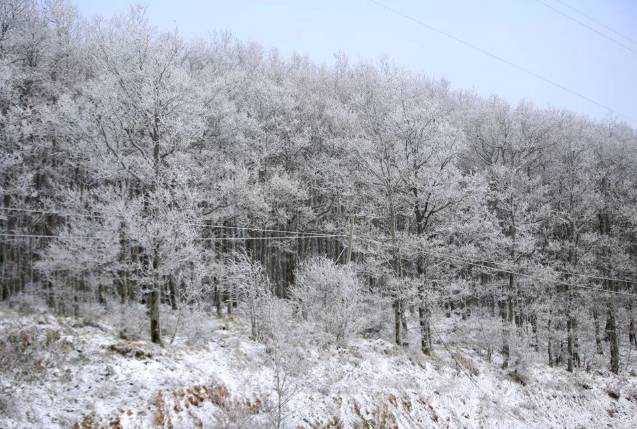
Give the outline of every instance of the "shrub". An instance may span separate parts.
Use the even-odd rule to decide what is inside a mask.
[[[344,341],[355,328],[358,321],[362,299],[362,288],[351,265],[336,265],[332,260],[322,257],[307,260],[296,271],[296,284],[291,293],[300,314],[303,318],[313,322],[325,332],[335,336],[337,341]]]

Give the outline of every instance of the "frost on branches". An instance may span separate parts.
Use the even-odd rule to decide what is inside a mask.
[[[0,335],[0,427],[97,427],[116,422],[123,427],[521,427],[636,426],[635,372],[637,368],[637,132],[619,121],[593,121],[570,112],[509,103],[452,89],[448,82],[405,71],[387,61],[353,63],[342,54],[323,66],[298,55],[286,57],[221,32],[196,42],[154,27],[142,6],[110,19],[84,19],[68,1],[5,0],[0,5]]]

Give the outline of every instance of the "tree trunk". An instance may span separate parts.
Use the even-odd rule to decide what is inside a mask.
[[[596,354],[603,355],[602,339],[600,330],[599,315],[599,311],[597,305],[593,303],[593,317],[595,334]]]
[[[160,318],[160,295],[159,286],[155,285],[153,289],[149,294],[150,329],[151,339],[152,342],[161,345]]]
[[[507,319],[509,323],[513,322],[515,313],[514,308],[514,296],[516,285],[516,280],[514,274],[510,272],[509,277],[509,288],[507,296],[507,302],[508,308]]]
[[[510,299],[508,299],[499,302],[500,313],[501,319],[500,321],[501,325],[501,334],[502,346],[501,351],[503,358],[502,368],[505,369],[509,367],[510,351],[509,338],[510,330],[509,323],[510,325],[509,311],[513,308],[509,305],[510,303]]]
[[[215,278],[214,295],[214,305],[215,303],[217,317],[220,318],[222,317],[222,301],[220,289],[220,286],[217,280]]]
[[[159,283],[158,273],[159,263],[158,249],[155,246],[153,257],[153,268],[155,280],[153,287],[149,294],[149,303],[150,333],[152,342],[161,345],[160,314],[161,285]]]
[[[509,367],[510,352],[509,337],[509,325],[508,321],[502,321],[502,352],[503,358],[502,369],[505,369]]]
[[[122,305],[126,305],[128,301],[130,294],[128,280],[128,273],[124,271],[121,271],[119,277],[118,283],[119,281],[120,300]]]
[[[98,299],[98,303],[103,306],[106,306],[106,300],[104,292],[104,287],[101,283],[99,284],[98,285],[97,291]]]
[[[402,338],[401,324],[402,318],[400,301],[396,299],[393,303],[394,312],[395,332],[395,341],[397,345],[402,346],[403,343]]]
[[[579,353],[579,338],[577,330],[577,319],[574,315],[571,322],[573,329],[573,363],[576,369],[581,366],[581,361]]]
[[[629,344],[632,346],[637,348],[637,329],[635,325],[635,321],[633,311],[633,302],[631,298],[628,305],[629,323],[628,329],[629,339]]]
[[[567,371],[573,372],[574,368],[574,334],[573,317],[569,314],[567,322]]]
[[[55,292],[53,282],[49,281],[46,282],[47,288],[46,299],[47,305],[51,310],[55,311],[55,303],[56,305]],[[53,276],[57,279],[57,273]]]
[[[402,342],[403,347],[409,347],[408,328],[406,316],[406,304],[404,300],[401,300],[400,303],[401,315],[400,313],[401,318],[402,330],[403,331],[402,338],[403,344]]]
[[[530,317],[530,321],[532,330],[532,346],[535,352],[539,352],[539,343],[538,324],[538,320],[537,313],[534,312]]]
[[[154,281],[153,287],[150,293],[149,300],[150,333],[152,342],[161,345],[160,313],[161,287],[159,275],[159,252],[158,243],[153,246],[153,257],[152,262]],[[157,188],[159,183],[161,162],[160,151],[160,118],[155,111],[151,136],[153,143],[153,155],[154,181],[152,185],[153,193],[157,192]]]
[[[608,321],[607,325],[608,329],[607,335],[608,335],[610,351],[610,370],[615,374],[619,374],[619,349],[618,342],[617,327],[615,317],[614,301],[611,296],[610,300],[608,312]]]
[[[421,302],[421,303],[418,309],[419,315],[420,326],[421,336],[421,349],[422,353],[426,354],[430,354],[432,350],[432,343],[430,322],[431,312],[428,303]]]
[[[551,331],[552,320],[550,316],[549,317],[547,325],[547,342],[548,362],[549,366],[553,367],[554,363],[552,351],[552,329]]]
[[[171,275],[170,277],[169,275],[169,294],[170,302],[172,310],[176,311],[178,309],[177,302],[177,290],[175,278]]]
[[[395,340],[397,345],[403,346],[406,344],[403,340],[404,335],[401,331],[401,326],[404,322],[404,310],[403,305],[399,296],[396,296],[393,303],[395,322]],[[401,274],[400,257],[396,240],[396,221],[393,203],[390,203],[390,232],[393,244],[394,258],[393,256],[394,271],[397,278],[402,278]],[[392,291],[397,295],[398,295],[398,291]]]
[[[78,291],[79,287],[79,281],[76,279],[74,279],[73,284],[73,314],[75,318],[79,318],[80,316],[79,301]]]

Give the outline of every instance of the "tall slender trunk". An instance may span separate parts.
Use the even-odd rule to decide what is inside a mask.
[[[421,349],[422,353],[426,354],[430,354],[432,350],[432,343],[430,321],[431,315],[431,311],[427,303],[421,303],[418,309],[421,335]]]
[[[396,344],[402,346],[406,345],[403,336],[405,335],[402,331],[401,326],[404,321],[404,306],[402,300],[398,295],[400,291],[396,290],[393,291],[395,295],[393,304],[395,321],[394,325],[395,329],[395,338]],[[394,255],[393,257],[394,271],[397,278],[402,278],[401,272],[400,259],[396,237],[396,217],[393,202],[390,202],[390,232],[393,244],[393,249]]]
[[[160,312],[161,290],[159,271],[160,260],[159,259],[159,244],[155,243],[153,247],[152,259],[153,277],[153,283],[152,288],[149,294],[149,311],[151,342],[161,345]],[[160,122],[159,116],[155,113],[152,127],[151,136],[153,143],[153,156],[154,178],[152,185],[152,190],[153,196],[156,196],[158,186],[159,186],[161,160],[160,147],[160,136],[159,132]],[[159,207],[154,207],[151,211],[151,215],[157,215],[156,211]]]
[[[0,300],[7,300],[10,296],[10,275],[8,271],[7,267],[11,266],[9,259],[9,253],[7,243],[5,240],[2,244],[2,251],[0,267]],[[10,224],[10,220],[11,216],[8,214],[5,221],[6,225],[6,234],[11,234]],[[8,196],[5,196],[5,205],[8,200]]]
[[[608,297],[608,305],[606,329],[606,336],[609,342],[610,356],[610,371],[616,374],[619,374],[619,350],[615,304],[615,299],[612,293]],[[602,212],[598,214],[599,224],[599,231],[602,235],[611,236],[611,213],[608,207],[605,207]],[[601,186],[605,198],[608,194],[608,181],[606,177],[602,177]],[[610,292],[615,292],[615,285],[613,281],[609,280],[605,280],[605,285]],[[612,270],[609,265],[606,270],[605,274],[612,275]],[[604,249],[605,256],[609,257],[608,253],[608,249]]]
[[[570,285],[567,294],[567,367],[567,371],[573,372],[574,368],[579,367],[580,361],[578,348],[577,325],[577,320],[573,308],[573,299]]]
[[[103,306],[105,307],[106,305],[106,300],[104,290],[104,285],[100,283],[99,282],[97,289],[97,293],[98,303]]]
[[[593,312],[592,310],[594,325],[594,329],[596,348],[596,354],[603,355],[602,337],[601,337],[599,317],[599,310],[595,302],[593,305]]]
[[[73,288],[73,315],[76,319],[80,317],[79,298],[78,294],[79,292],[79,280],[75,277],[72,282]]]
[[[351,216],[350,217],[350,228],[348,238],[347,249],[346,259],[345,261],[347,265],[351,262],[353,245],[352,243],[353,239],[354,219],[353,215]]]
[[[150,328],[151,342],[161,345],[160,314],[160,293],[161,293],[158,273],[159,263],[159,259],[157,246],[155,246],[153,254],[153,262],[152,262],[155,280],[149,295],[149,306]]]
[[[402,338],[401,323],[402,315],[401,317],[400,300],[395,299],[393,303],[394,315],[395,341],[397,345],[403,345]]]
[[[574,300],[573,287],[568,284],[567,289],[567,370],[572,373],[574,369],[580,365],[579,349],[577,331],[577,321],[574,309]],[[577,245],[579,238],[578,229],[572,219],[569,223],[568,229],[570,236],[570,242],[568,252],[568,259],[571,270],[575,271],[578,263],[578,249]],[[573,282],[572,277],[569,273],[566,279]]]
[[[419,297],[418,308],[421,341],[421,350],[423,354],[430,354],[432,351],[431,318],[431,304],[428,300],[426,289],[427,285],[426,281],[427,263],[424,253],[417,256],[416,267],[419,278],[419,288],[418,293]],[[415,199],[414,209],[414,213],[416,224],[416,232],[419,237],[423,237],[425,232],[426,226],[425,214],[428,206],[426,203],[424,209],[421,209],[418,197],[418,192],[415,188],[413,191]]]
[[[513,320],[513,315],[514,309],[512,295],[515,288],[516,280],[514,275],[512,272],[509,276],[509,282],[506,301],[501,309],[502,315],[501,326],[502,348],[501,350],[503,358],[502,368],[505,369],[509,367],[510,351],[510,325]]]
[[[215,278],[214,295],[214,305],[215,303],[217,317],[220,318],[222,317],[222,295],[220,290],[220,286],[217,280]]]
[[[178,309],[177,300],[177,287],[176,282],[174,276],[170,275],[168,280],[169,294],[170,302],[172,310],[176,310]]]
[[[510,356],[510,350],[509,339],[510,331],[509,322],[505,320],[501,321],[502,327],[502,348],[501,350],[503,358],[502,368],[504,369],[508,368],[509,364]]]
[[[549,314],[549,318],[547,324],[547,344],[548,362],[549,366],[553,367],[554,363],[552,349],[553,345],[552,328],[552,314]]]
[[[530,317],[530,320],[532,332],[532,346],[535,352],[539,352],[539,343],[538,322],[538,318],[537,313],[533,312]]]
[[[578,366],[579,359],[577,349],[576,326],[576,322],[571,310],[569,313],[567,321],[567,371],[573,372],[574,368]]]
[[[635,325],[635,320],[633,310],[633,301],[631,298],[628,305],[628,309],[629,321],[628,326],[629,344],[634,347],[637,347],[637,328]]]
[[[418,292],[419,296],[418,311],[420,329],[421,343],[421,351],[425,354],[430,354],[432,350],[431,325],[431,309],[429,301],[428,303],[425,289],[426,273],[424,256],[422,255],[418,257],[417,264],[417,271],[419,275],[419,288]]]
[[[634,318],[631,317],[629,321],[629,326],[628,330],[629,334],[629,344],[632,346],[637,348],[637,330],[635,324]]]
[[[513,322],[515,313],[514,308],[514,297],[516,285],[516,281],[514,273],[509,273],[509,283],[507,297],[508,312],[507,313],[507,319],[509,323]]]
[[[619,350],[617,330],[617,326],[615,318],[615,305],[613,297],[610,297],[609,300],[607,327],[608,331],[607,333],[609,341],[610,355],[610,370],[615,374],[619,374]]]

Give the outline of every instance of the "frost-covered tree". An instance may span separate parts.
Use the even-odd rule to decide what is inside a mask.
[[[137,264],[133,278],[143,290],[149,307],[151,341],[161,343],[159,310],[162,285],[181,269],[180,265],[194,262],[193,255],[198,228],[191,225],[197,221],[198,192],[188,189],[192,179],[189,173],[192,160],[187,150],[202,137],[203,119],[202,101],[184,64],[186,50],[176,33],[159,33],[150,27],[141,8],[133,8],[128,15],[116,18],[107,26],[97,23],[90,46],[94,63],[94,78],[88,80],[82,89],[80,110],[67,120],[81,129],[73,149],[91,153],[85,167],[92,176],[100,178],[91,194],[72,209],[117,216],[121,225],[116,230],[121,242],[134,247]],[[107,208],[114,197],[126,201],[118,207],[124,210],[118,214]]]
[[[111,308],[116,300],[124,310],[140,303],[148,304],[151,340],[161,342],[160,304],[177,316],[200,305],[223,316],[236,310],[249,316],[254,339],[272,339],[274,323],[268,309],[293,303],[322,329],[343,340],[356,329],[356,303],[363,291],[380,304],[375,320],[393,319],[391,326],[374,327],[373,336],[391,330],[396,343],[406,348],[410,332],[420,333],[419,350],[429,354],[438,313],[462,321],[476,317],[502,336],[485,338],[489,352],[500,346],[505,367],[513,344],[549,355],[549,362],[577,371],[577,361],[592,362],[587,353],[607,353],[603,340],[608,339],[611,371],[619,372],[623,333],[636,346],[634,304],[625,294],[634,292],[637,251],[635,131],[623,124],[592,122],[568,113],[536,108],[525,102],[516,106],[450,89],[450,85],[399,69],[388,62],[353,64],[342,54],[332,64],[318,65],[299,55],[284,56],[221,33],[203,41],[183,40],[177,31],[161,32],[150,25],[142,7],[116,18],[84,21],[67,1],[7,0],[0,4],[0,299],[18,299],[22,291],[45,297],[53,311],[82,313],[84,303]],[[325,296],[339,313],[333,321]]]
[[[309,259],[300,266],[296,274],[296,284],[292,290],[292,299],[297,303],[297,310],[302,317],[317,325],[322,331],[335,337],[336,341],[345,341],[356,329],[356,325],[360,320],[361,303],[363,298],[363,292],[359,281],[351,265],[337,265],[330,259],[321,257],[314,259]]]

